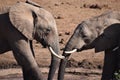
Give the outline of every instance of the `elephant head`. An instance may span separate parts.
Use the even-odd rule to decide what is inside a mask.
[[[57,75],[59,75],[58,79],[61,80],[65,79],[64,78],[64,73],[66,64],[71,53],[78,51],[79,51],[95,48],[95,52],[104,51],[104,50],[117,47],[117,43],[118,37],[117,37],[120,33],[120,24],[116,24],[119,23],[120,23],[120,21],[116,19],[110,18],[106,18],[102,16],[97,17],[93,18],[92,18],[82,22],[78,25],[73,34],[67,43],[64,50],[63,54],[66,58],[62,60],[61,61],[59,69],[59,74]]]
[[[51,57],[52,57],[51,61],[50,72],[49,70],[48,80],[52,80],[59,63],[59,59],[57,57],[61,58],[65,58],[64,57],[60,55],[59,41],[58,34],[56,26],[56,23],[53,17],[49,12],[42,8],[38,6],[33,5],[28,3],[18,2],[18,3],[11,7],[9,13],[9,17],[11,22],[13,26],[29,40],[31,40],[35,39],[41,43],[44,47],[48,47],[51,53],[52,53]]]

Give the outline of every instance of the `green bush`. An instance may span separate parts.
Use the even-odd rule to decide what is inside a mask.
[[[116,80],[120,80],[120,70],[119,70],[114,73]]]

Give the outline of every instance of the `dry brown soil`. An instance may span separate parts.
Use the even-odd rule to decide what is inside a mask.
[[[53,14],[54,17],[56,21],[60,39],[59,40],[60,42],[61,54],[63,49],[66,43],[72,34],[74,30],[79,23],[84,20],[101,14],[107,11],[114,10],[120,10],[120,0],[33,0],[33,1],[38,3],[39,4],[44,8]],[[100,80],[103,63],[104,54],[103,52],[99,53],[94,53],[94,50],[88,50],[81,52],[72,54],[69,60],[68,66],[68,70],[66,70],[66,73],[65,80]],[[0,68],[2,68],[0,71],[0,80],[22,80],[21,70],[19,70],[19,68],[13,56],[11,51],[5,54],[1,54],[0,57]],[[42,48],[40,44],[35,41],[34,42],[34,47],[36,59],[40,67],[43,68],[48,68],[50,63],[50,51],[49,53],[48,49]],[[8,3],[14,3],[17,1],[25,1],[23,0],[7,0]],[[45,73],[44,70],[45,69],[42,69],[42,70],[45,75],[43,76],[47,77],[47,75],[48,69]],[[12,69],[10,68],[15,68],[18,67],[18,69]],[[1,2],[5,0],[0,0],[0,3],[3,3]],[[5,69],[8,68],[10,69]],[[54,79],[56,80],[56,78]]]

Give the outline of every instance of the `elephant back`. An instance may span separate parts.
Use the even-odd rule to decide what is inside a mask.
[[[20,2],[18,3],[17,3],[13,6],[10,8],[9,14],[10,20],[13,26],[21,32],[24,36],[30,40],[34,39],[33,38],[34,28],[34,23],[33,19],[34,20],[33,15],[32,11],[33,12],[32,8],[34,8],[38,9],[38,8],[26,3]]]

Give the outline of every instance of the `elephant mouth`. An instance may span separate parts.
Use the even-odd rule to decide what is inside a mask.
[[[87,44],[84,45],[80,48],[74,48],[73,50],[69,51],[65,51],[65,53],[70,54],[75,52],[79,52],[85,50],[90,49],[94,47],[93,45],[85,45]]]
[[[49,46],[48,48],[53,55],[60,59],[64,59],[65,57],[59,54],[55,53],[53,49],[51,49],[53,48]]]
[[[40,39],[40,42],[44,48],[47,48],[48,46],[49,51],[55,56],[60,59],[64,59],[65,57],[56,53],[55,52],[51,46],[44,40],[46,39]]]
[[[47,48],[48,44],[44,39],[40,39],[40,41],[39,41],[43,47],[43,48]]]

